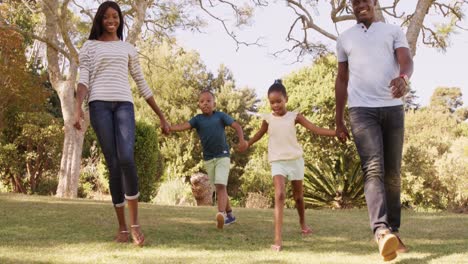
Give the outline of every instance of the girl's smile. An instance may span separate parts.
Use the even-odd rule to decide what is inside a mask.
[[[282,116],[287,113],[286,108],[287,97],[284,96],[281,92],[273,91],[268,94],[268,99],[270,103],[271,108],[275,116]]]

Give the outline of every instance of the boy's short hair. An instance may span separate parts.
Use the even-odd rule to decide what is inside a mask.
[[[199,98],[202,94],[207,93],[212,94],[210,95],[214,98],[212,99],[215,99],[215,96],[212,90],[213,89],[207,88],[203,89],[199,94]]]

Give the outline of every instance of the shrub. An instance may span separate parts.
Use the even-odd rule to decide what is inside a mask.
[[[364,177],[358,160],[351,159],[342,153],[336,160],[325,163],[319,165],[307,164],[304,179],[304,200],[306,204],[312,207],[326,207],[336,209],[359,207],[365,205],[364,190]]]
[[[262,193],[255,193],[249,192],[251,193],[248,193],[245,206],[247,208],[270,208],[271,206],[271,198],[263,195]]]
[[[160,205],[188,205],[192,206],[196,205],[195,197],[193,197],[191,188],[190,184],[186,183],[183,178],[175,178],[164,182],[160,185],[158,193],[154,199],[153,198],[153,203]]]
[[[160,154],[158,146],[158,138],[156,128],[151,125],[144,122],[137,122],[136,125],[135,159],[139,180],[140,200],[146,202],[150,201],[153,196],[156,189],[156,184],[162,173],[162,163],[160,159]]]

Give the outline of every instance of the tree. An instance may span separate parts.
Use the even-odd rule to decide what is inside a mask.
[[[432,97],[431,95],[430,107],[434,108],[438,108],[445,112],[445,111],[449,111],[450,113],[454,113],[459,107],[463,105],[461,89],[456,87],[439,87],[434,90]]]
[[[233,1],[209,0],[198,0],[198,4],[209,16],[222,23],[228,35],[235,40],[237,46],[257,44],[257,42],[251,43],[239,40],[235,33],[227,24],[227,18],[215,14],[221,5],[231,9],[236,20],[236,26],[248,24],[249,20],[252,16],[254,7],[266,8],[270,3],[283,2],[293,11],[296,17],[292,23],[285,39],[293,45],[276,53],[278,55],[283,52],[296,52],[298,61],[308,54],[317,55],[322,55],[328,52],[328,48],[321,40],[326,39],[335,41],[339,32],[334,32],[327,29],[333,28],[337,29],[337,25],[347,21],[354,21],[355,19],[350,1],[346,0],[311,0],[307,1],[287,0],[282,1],[252,0],[250,6]],[[403,1],[377,0],[377,18],[382,21],[393,19],[400,21],[401,26],[407,28],[407,37],[412,55],[416,55],[416,48],[420,35],[422,35],[422,43],[426,45],[444,50],[450,45],[449,36],[454,33],[464,19],[463,8],[467,6],[468,1],[464,0],[418,0],[414,8],[408,8]],[[321,14],[318,13],[319,7],[327,10],[330,24],[320,26],[314,19]],[[425,19],[429,16],[437,16],[442,21],[433,25]]]
[[[45,80],[30,70],[26,61],[24,39],[21,35],[14,31],[6,29],[0,29],[0,93],[2,96],[2,100],[0,100],[0,130],[5,126],[4,121],[5,115],[12,111],[16,112],[35,111],[39,110],[44,106],[47,94],[42,84]]]

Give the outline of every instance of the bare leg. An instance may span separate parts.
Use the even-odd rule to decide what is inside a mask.
[[[227,208],[228,209],[230,210],[231,208],[229,204],[229,200],[228,198],[226,186],[221,184],[215,184],[217,196],[218,211],[221,212],[226,212]]]
[[[280,175],[276,175],[273,177],[275,192],[275,201],[274,216],[275,236],[274,241],[274,245],[278,246],[282,246],[282,235],[283,215],[285,199],[285,180],[284,176]]]
[[[126,224],[124,206],[120,207],[114,207],[116,214],[119,226],[118,232],[116,237],[115,240],[115,241],[120,242],[127,242],[128,240],[128,232]]]
[[[141,230],[138,219],[138,199],[135,199],[131,200],[127,200],[129,209],[132,236],[135,244],[141,246],[143,245],[144,241],[144,236]]]
[[[293,192],[293,196],[296,204],[296,208],[299,216],[299,220],[301,228],[303,230],[303,234],[306,230],[310,230],[310,228],[306,225],[305,218],[305,208],[303,196],[303,181],[301,180],[293,180],[295,181],[291,181]]]

